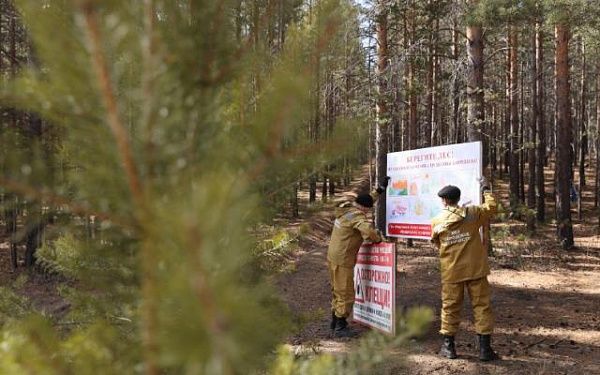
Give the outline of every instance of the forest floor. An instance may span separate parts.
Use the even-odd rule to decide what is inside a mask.
[[[598,210],[593,208],[593,187],[587,187],[583,193],[583,220],[577,220],[577,211],[573,211],[576,248],[565,252],[558,246],[553,225],[539,225],[534,233],[529,233],[522,221],[508,220],[492,224],[493,241],[495,254],[490,260],[492,271],[489,279],[492,286],[492,304],[496,319],[493,346],[503,359],[485,364],[479,361],[470,305],[466,296],[460,332],[456,335],[458,359],[448,360],[437,355],[441,342],[439,333],[440,279],[437,252],[425,241],[415,241],[414,247],[408,247],[402,241],[397,244],[397,312],[413,306],[429,306],[435,311],[435,318],[426,334],[395,353],[382,369],[388,374],[600,374],[600,239],[598,221]],[[300,244],[293,266],[277,278],[277,285],[284,299],[303,326],[298,332],[287,339],[297,352],[322,352],[337,353],[346,352],[357,345],[358,339],[330,339],[329,321],[330,292],[325,260],[335,202],[350,197],[353,191],[362,190],[368,185],[367,177],[357,179],[331,202],[301,220],[288,223],[289,231],[301,225],[310,225],[310,231],[300,238]],[[508,201],[507,183],[498,179],[494,184],[496,194],[505,207]],[[549,183],[546,189],[548,199],[547,216],[552,218],[554,209],[550,202],[552,187]],[[546,181],[552,181],[552,174],[548,172]],[[367,330],[356,325],[358,332]]]

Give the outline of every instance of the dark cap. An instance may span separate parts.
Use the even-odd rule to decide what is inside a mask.
[[[361,194],[356,197],[355,202],[360,205],[364,207],[370,208],[373,207],[373,203],[374,203],[372,196],[368,194]]]
[[[458,187],[451,185],[447,185],[438,192],[438,196],[452,201],[457,201],[460,199],[461,193],[460,189]]]

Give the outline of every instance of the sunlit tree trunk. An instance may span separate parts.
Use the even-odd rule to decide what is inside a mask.
[[[470,142],[482,140],[482,132],[485,120],[484,103],[483,75],[484,71],[483,52],[484,47],[481,26],[477,25],[471,25],[466,28],[468,61],[467,70],[467,138]],[[486,155],[485,149],[483,154]],[[484,162],[484,166],[488,163]]]
[[[482,136],[482,131],[484,130],[485,120],[484,85],[484,44],[482,28],[480,24],[472,24],[467,26],[466,31],[466,47],[468,60],[467,83],[467,139],[469,142],[482,141],[482,154],[483,156],[482,167],[485,172],[489,162],[487,146],[489,142],[485,142]],[[483,226],[483,243],[491,253],[490,228],[489,220]],[[472,1],[473,5],[478,1]]]
[[[556,168],[557,194],[556,198],[557,218],[557,231],[559,239],[564,249],[571,249],[574,243],[571,216],[570,188],[572,183],[572,162],[573,158],[572,147],[572,132],[569,72],[569,51],[570,29],[568,25],[558,23],[555,27],[555,40],[556,44],[555,57],[555,75],[557,135],[558,140],[556,144],[557,149]]]

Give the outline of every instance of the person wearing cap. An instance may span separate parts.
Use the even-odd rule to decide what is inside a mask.
[[[486,181],[483,177],[481,181],[484,198],[484,203],[479,206],[458,207],[461,192],[458,187],[449,185],[441,189],[438,193],[445,209],[432,220],[432,243],[439,249],[442,287],[441,331],[443,342],[440,354],[451,359],[457,358],[454,339],[459,327],[465,288],[469,294],[475,322],[475,328],[479,338],[479,360],[488,361],[500,358],[491,347],[491,335],[495,324],[490,302],[490,287],[486,276],[490,273],[487,252],[482,243],[479,231],[480,227],[496,212],[497,205],[494,197]]]
[[[355,292],[354,287],[354,267],[356,263],[357,255],[363,241],[382,242],[382,237],[369,221],[366,215],[370,210],[380,194],[384,192],[387,187],[389,178],[387,176],[377,189],[370,194],[359,194],[353,202],[346,202],[339,207],[335,219],[327,253],[327,264],[330,277],[331,288],[333,297],[331,302],[332,318],[330,327],[335,337],[346,337],[354,335],[348,325],[347,318],[351,313],[353,308]]]

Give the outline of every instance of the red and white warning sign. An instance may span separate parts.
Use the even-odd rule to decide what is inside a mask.
[[[353,312],[353,320],[391,335],[395,335],[395,291],[396,259],[395,244],[382,242],[377,244],[363,244],[358,253],[356,265],[354,269],[355,297]]]

